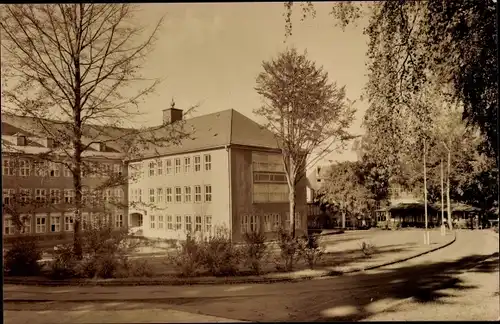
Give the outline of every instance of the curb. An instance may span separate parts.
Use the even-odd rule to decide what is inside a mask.
[[[166,280],[162,279],[142,278],[141,279],[133,278],[117,280],[115,279],[84,279],[76,280],[72,279],[68,280],[44,280],[34,279],[27,277],[18,278],[12,277],[4,277],[4,284],[32,286],[50,286],[54,287],[61,286],[106,286],[110,287],[115,286],[174,286],[205,285],[219,285],[242,284],[265,284],[289,282],[300,282],[308,280],[340,276],[344,274],[348,274],[370,270],[386,266],[403,262],[444,248],[452,244],[456,241],[456,232],[454,232],[454,238],[450,242],[427,251],[422,252],[408,257],[362,268],[355,268],[342,271],[334,270],[327,271],[325,274],[306,276],[294,278],[290,277],[256,277],[252,278],[246,277],[227,277],[216,280],[212,278],[208,279],[173,278]],[[3,301],[16,301],[8,298]]]

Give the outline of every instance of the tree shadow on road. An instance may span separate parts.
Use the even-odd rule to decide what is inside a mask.
[[[381,273],[364,273],[354,276],[356,281],[364,283],[360,288],[366,288],[371,282],[377,282],[376,287],[365,295],[356,295],[356,299],[348,298],[342,298],[331,300],[332,307],[315,307],[307,313],[316,312],[315,321],[356,321],[365,319],[380,311],[371,309],[374,303],[386,300],[394,302],[410,298],[420,303],[453,303],[449,300],[455,296],[454,292],[479,288],[473,285],[467,285],[458,275],[466,271],[477,273],[491,273],[499,271],[499,253],[488,255],[476,255],[468,256],[452,262],[441,262],[388,269]]]

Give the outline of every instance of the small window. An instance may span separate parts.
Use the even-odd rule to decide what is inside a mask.
[[[168,175],[172,174],[172,161],[171,159],[167,159],[166,162],[165,173]]]
[[[11,217],[10,216],[4,218],[4,234],[6,235],[10,235],[15,234],[15,226],[13,221]]]
[[[162,203],[164,201],[163,197],[164,198],[163,188],[158,188],[156,189],[157,197],[157,201],[158,203]]]
[[[211,185],[205,185],[205,202],[211,202],[212,200],[212,189]]]
[[[20,160],[19,163],[19,172],[20,176],[25,176],[23,177],[30,176],[31,173],[30,162],[29,160]]]
[[[185,186],[184,189],[184,200],[186,203],[190,203],[192,200],[191,195],[192,195],[191,191],[191,187],[189,186]]]
[[[149,190],[149,201],[150,203],[154,203],[155,201],[155,189],[151,188]]]
[[[65,226],[64,230],[67,231],[74,231],[73,216],[65,216]]]
[[[51,232],[60,232],[61,220],[60,216],[52,216],[50,217],[51,223]]]
[[[195,202],[200,202],[202,201],[201,197],[202,199],[201,190],[201,186],[195,186]]]
[[[44,215],[37,215],[36,218],[36,233],[45,233],[46,231],[46,216]]]
[[[164,228],[164,216],[162,215],[158,215],[158,229],[160,230]]]
[[[157,167],[157,175],[160,176],[163,174],[163,167],[162,163],[163,164],[161,160],[159,162],[158,160]]]
[[[196,215],[195,218],[195,232],[201,232],[202,230],[202,219],[201,215]]]
[[[206,215],[205,216],[205,230],[207,233],[211,233],[212,229],[212,216]]]
[[[205,169],[206,171],[210,171],[211,169],[211,156],[210,154],[206,154],[205,156],[204,154],[204,161]]]
[[[181,187],[175,187],[175,202],[178,203],[182,202],[182,191]]]
[[[187,173],[191,172],[191,158],[189,157],[185,157],[184,160],[184,172]]]
[[[119,228],[123,227],[123,215],[121,214],[117,214],[119,215],[115,215],[115,227],[117,228]]]
[[[178,230],[182,230],[182,216],[180,215],[176,215],[176,228],[174,229]]]
[[[172,189],[173,188],[169,187],[167,188],[166,189],[166,201],[167,203],[171,203],[173,200],[172,193]]]
[[[151,229],[155,229],[155,215],[150,215],[150,227]]]
[[[5,176],[11,176],[15,175],[15,167],[14,162],[7,158],[2,158],[2,174]]]
[[[185,218],[185,231],[189,233],[192,232],[192,220],[190,215],[186,215]]]
[[[155,162],[149,162],[149,176],[154,176],[155,174],[155,170],[156,166]]]
[[[53,204],[59,204],[61,200],[61,194],[59,189],[50,189],[50,202]]]
[[[179,158],[175,158],[175,173],[177,174],[181,173],[181,159]]]
[[[168,215],[166,216],[167,220],[167,229],[169,230],[173,230],[173,219],[172,215]]]
[[[197,172],[201,171],[201,158],[198,154],[198,156],[194,156],[194,171]]]

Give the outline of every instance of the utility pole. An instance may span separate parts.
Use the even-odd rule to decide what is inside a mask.
[[[424,137],[424,186],[424,201],[425,221],[424,244],[430,244],[429,240],[428,225],[428,219],[427,200],[427,195],[426,174],[426,152],[427,154],[426,145],[426,141]]]

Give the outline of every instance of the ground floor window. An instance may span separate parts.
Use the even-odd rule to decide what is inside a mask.
[[[207,233],[211,233],[212,231],[212,216],[208,215],[205,215],[205,230]]]
[[[260,228],[260,224],[258,215],[252,214],[246,214],[248,215],[243,215],[241,219],[241,233],[253,232],[257,232]]]
[[[64,230],[67,231],[73,231],[74,229],[74,220],[73,216],[67,215],[64,218]]]
[[[202,230],[202,219],[201,215],[196,215],[195,218],[195,232],[201,232]]]
[[[182,230],[182,216],[180,215],[176,215],[176,222],[175,227],[176,225],[175,229],[178,230]]]
[[[158,215],[158,229],[163,229],[164,227],[164,216],[162,215]]]
[[[150,215],[150,227],[151,229],[155,229],[155,215]]]
[[[51,214],[50,219],[51,226],[50,224],[51,233],[52,232],[58,232],[60,231],[61,223],[61,217],[59,216],[52,216]]]
[[[267,232],[276,231],[279,229],[280,223],[281,218],[279,213],[272,213],[268,214],[264,214],[264,230]]]
[[[192,220],[190,215],[185,215],[185,231],[189,233],[190,232],[192,232]]]
[[[166,216],[167,222],[167,228],[168,230],[172,230],[173,228],[173,219],[172,215],[168,215]]]
[[[37,215],[36,218],[36,233],[45,233],[46,231],[46,226],[47,216],[45,215]]]
[[[123,227],[123,216],[122,214],[119,214],[115,215],[115,226],[116,228],[120,228]]]
[[[21,215],[21,220],[23,224],[21,231],[22,234],[27,234],[31,233],[31,215]]]
[[[6,216],[4,219],[4,234],[7,235],[11,235],[15,233],[15,228],[14,223],[11,217],[10,216]]]

